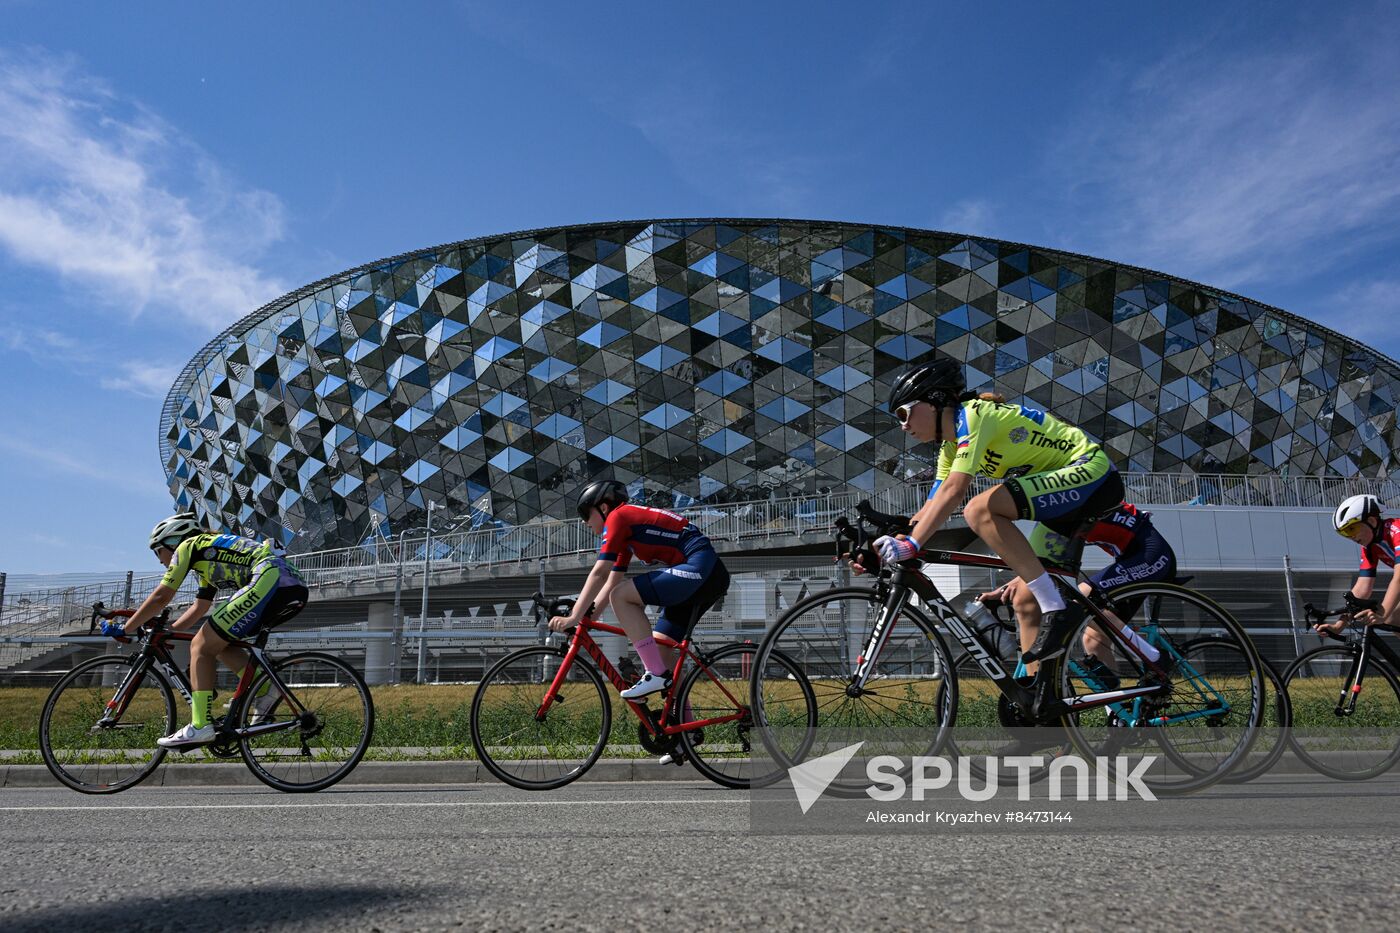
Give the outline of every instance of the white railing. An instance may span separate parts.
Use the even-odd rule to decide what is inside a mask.
[[[402,569],[407,574],[420,574],[426,565],[434,573],[511,564],[589,552],[598,546],[596,538],[579,520],[551,520],[516,526],[494,527],[440,535],[416,537],[294,555],[290,558],[312,586],[371,584],[393,578]],[[1192,474],[1188,473],[1123,473],[1128,500],[1148,506],[1175,505],[1330,508],[1346,496],[1367,491],[1378,496],[1392,508],[1400,505],[1400,483],[1389,479],[1306,476]],[[854,514],[856,503],[867,498],[881,511],[909,515],[922,504],[928,484],[921,481],[871,495],[847,493],[678,508],[724,550],[759,545],[773,538],[826,532],[837,516]],[[13,625],[27,627],[36,635],[69,629],[74,618],[86,616],[86,607],[100,598],[111,608],[124,604],[126,579],[8,595],[0,612],[0,623],[9,635],[20,633]],[[132,576],[132,598],[140,599],[158,583],[158,573]],[[186,603],[193,594],[194,580],[187,580],[180,599]],[[986,488],[993,482],[978,476],[974,489]]]

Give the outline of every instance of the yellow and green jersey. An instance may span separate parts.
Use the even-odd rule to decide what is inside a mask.
[[[1011,478],[1059,470],[1100,448],[1080,428],[1066,423],[1045,412],[1023,406],[982,400],[974,400],[962,403],[956,416],[956,440],[945,441],[940,451],[934,490],[950,473],[957,472],[996,478]]]
[[[187,539],[178,546],[160,584],[177,590],[191,571],[195,573],[200,583],[198,599],[212,599],[218,590],[239,589],[251,582],[263,562],[274,556],[271,541],[258,541],[230,534],[200,534]]]

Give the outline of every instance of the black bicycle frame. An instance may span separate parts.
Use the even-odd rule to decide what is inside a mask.
[[[134,660],[130,669],[108,703],[104,720],[117,720],[123,715],[137,684],[154,668],[159,668],[188,703],[192,703],[192,686],[187,676],[175,663],[166,645],[167,640],[185,640],[184,636],[158,630],[150,633],[143,648]],[[269,661],[262,645],[264,639],[260,637],[257,642],[229,641],[230,646],[248,650],[253,663],[246,666],[234,694],[235,704],[249,687],[258,667],[266,672],[273,686],[295,714],[295,718],[282,722],[263,723],[236,730],[227,730],[241,737],[250,737],[267,733],[288,730],[297,726],[305,708],[282,680]]]
[[[1002,664],[995,646],[985,641],[941,594],[934,583],[916,569],[900,564],[892,568],[884,601],[855,669],[852,687],[863,689],[872,675],[881,650],[887,642],[895,621],[907,602],[911,591],[918,596],[938,622],[945,626],[1004,695],[1024,709],[1030,708],[1034,695],[1032,691],[1019,685]],[[1066,597],[1078,601],[1099,624],[1099,628],[1127,655],[1139,658],[1146,670],[1164,674],[1157,663],[1150,660],[1110,622],[1095,603],[1055,577]],[[1057,698],[1067,707],[1077,709],[1105,706],[1122,701],[1159,694],[1166,689],[1165,682],[1096,693]],[[929,562],[1005,569],[1006,565],[998,559],[964,552],[936,551],[922,555]]]
[[[1384,642],[1380,639],[1378,629],[1395,633],[1400,632],[1396,627],[1385,625],[1366,626],[1366,631],[1358,644],[1352,643],[1354,661],[1348,677],[1344,684],[1335,710],[1338,716],[1349,716],[1353,714],[1362,688],[1366,666],[1373,651],[1377,653],[1390,664],[1393,670],[1400,671],[1400,657]]]

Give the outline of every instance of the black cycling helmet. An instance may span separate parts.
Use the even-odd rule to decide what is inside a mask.
[[[910,368],[897,378],[891,390],[888,408],[893,413],[902,406],[918,401],[928,401],[942,408],[957,403],[966,390],[966,383],[961,364],[946,357]]]
[[[578,498],[577,511],[579,518],[586,521],[591,510],[599,505],[606,504],[615,507],[629,501],[625,484],[615,480],[599,480],[586,485]]]

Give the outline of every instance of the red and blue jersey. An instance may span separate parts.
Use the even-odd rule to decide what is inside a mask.
[[[1084,535],[1085,542],[1096,546],[1116,557],[1129,553],[1141,546],[1142,536],[1151,530],[1150,513],[1140,510],[1133,504],[1124,502],[1113,511],[1099,519]]]
[[[606,519],[598,559],[615,562],[614,571],[625,571],[633,556],[647,563],[661,563],[672,567],[687,563],[689,557],[702,549],[711,549],[710,541],[686,517],[664,510],[628,504],[624,504],[610,511]]]
[[[1380,525],[1380,531],[1371,544],[1361,548],[1359,576],[1366,577],[1374,577],[1380,563],[1395,567],[1397,546],[1400,546],[1400,522],[1395,519],[1383,519]]]

